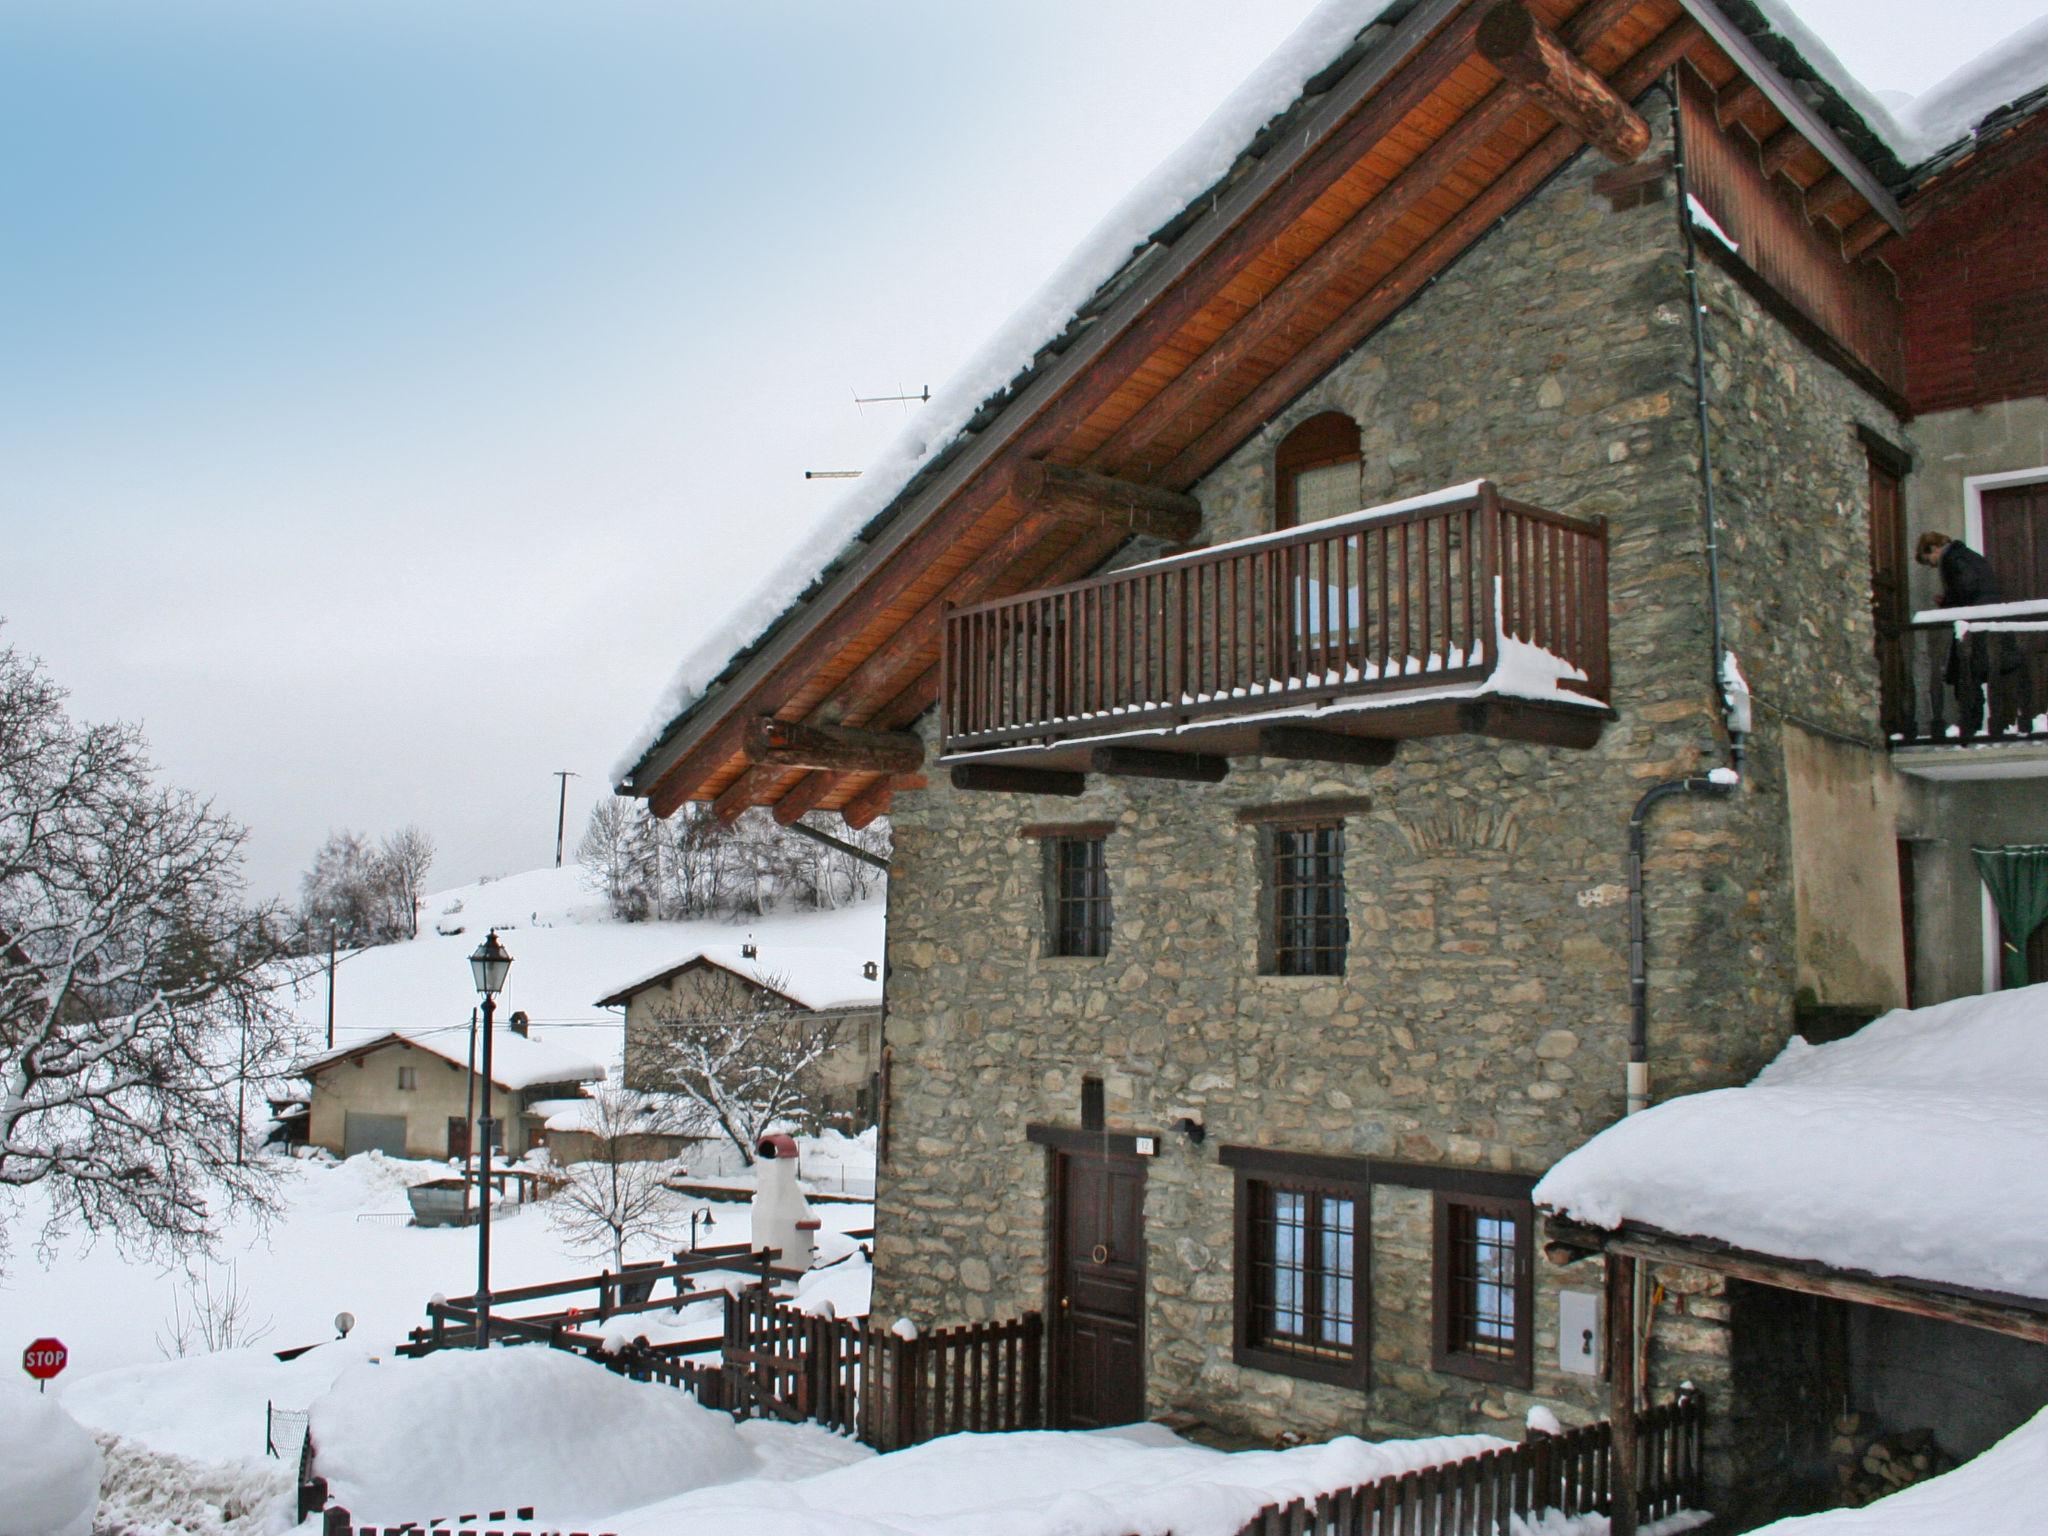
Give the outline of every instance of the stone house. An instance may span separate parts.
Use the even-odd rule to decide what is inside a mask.
[[[616,989],[597,1001],[597,1006],[623,1011],[624,1081],[629,1088],[658,1091],[662,1086],[659,1041],[665,1034],[756,1010],[785,1011],[837,1024],[832,1048],[805,1074],[804,1087],[816,1120],[856,1130],[873,1122],[874,1082],[879,1062],[882,990],[879,958],[866,958],[843,948],[748,943],[710,947]]]
[[[416,1033],[389,1032],[313,1056],[299,1070],[311,1087],[307,1140],[341,1157],[376,1149],[396,1158],[464,1158],[472,1151],[481,1073],[472,1078],[465,1032],[435,1030]],[[497,1026],[492,1044],[494,1144],[514,1158],[546,1143],[546,1120],[562,1100],[579,1097],[584,1083],[603,1080],[605,1069],[568,1048],[533,1038],[523,1022]]]
[[[1953,219],[2035,242],[2043,123],[2026,104],[1991,103],[1962,142],[1910,160],[1862,115],[1832,59],[1807,59],[1746,0],[1402,0],[1362,6],[1355,38],[1264,72],[1152,186],[1208,185],[1178,210],[1134,198],[1128,259],[1069,294],[1071,319],[986,400],[933,403],[915,471],[862,485],[860,537],[773,626],[707,679],[620,784],[665,815],[687,801],[893,819],[875,1309],[938,1321],[1048,1311],[1053,1414],[1072,1426],[1178,1413],[1243,1433],[1421,1433],[1516,1421],[1539,1401],[1581,1418],[1608,1411],[1601,1264],[1547,1265],[1529,1192],[1547,1167],[1635,1105],[1748,1080],[1791,1035],[1980,987],[1981,912],[1958,874],[1988,796],[2008,841],[2048,841],[2033,727],[1981,743],[1912,720],[1943,688],[1909,615],[1932,600],[1904,550],[1923,527],[1972,534],[1955,494],[2048,481],[2037,409],[2048,392],[2041,259],[1960,265]],[[1717,1490],[1726,1497],[1783,1424],[1747,1410],[1770,1363],[1739,1344],[1784,1326],[1771,1300],[1711,1277],[1672,1302],[1620,1356],[1657,1393],[1688,1377],[1707,1390]]]

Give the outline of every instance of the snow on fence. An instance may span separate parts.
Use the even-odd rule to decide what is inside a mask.
[[[1519,1444],[1308,1499],[1267,1506],[1237,1533],[1243,1536],[1507,1536],[1515,1517],[1533,1523],[1544,1510],[1572,1516],[1613,1511],[1612,1425],[1604,1421],[1552,1435],[1538,1433]],[[1651,1408],[1637,1418],[1637,1507],[1639,1523],[1702,1508],[1702,1398],[1696,1393],[1682,1393],[1676,1401]]]

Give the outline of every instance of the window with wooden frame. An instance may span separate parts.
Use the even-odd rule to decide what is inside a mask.
[[[417,1089],[417,1067],[402,1066],[397,1069],[398,1082],[397,1086],[400,1091],[412,1091]]]
[[[1275,527],[1285,529],[1359,511],[1363,505],[1361,432],[1357,421],[1344,412],[1330,411],[1309,418],[1292,429],[1277,447],[1275,461]]]
[[[1108,956],[1113,921],[1105,837],[1098,835],[1066,835],[1046,838],[1048,953],[1055,956],[1098,958]]]
[[[1342,975],[1345,969],[1348,934],[1343,866],[1344,826],[1341,819],[1268,827],[1264,837],[1266,893],[1262,970],[1275,975]]]
[[[1360,1388],[1366,1386],[1369,1356],[1367,1316],[1370,1193],[1365,1173],[1342,1159],[1235,1149],[1237,1167],[1234,1276],[1234,1357],[1240,1365]]]
[[[1531,1386],[1533,1367],[1533,1205],[1527,1201],[1438,1190],[1434,1202],[1434,1370],[1524,1388]]]

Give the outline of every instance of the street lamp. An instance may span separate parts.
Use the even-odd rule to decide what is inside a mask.
[[[490,1312],[490,1223],[491,1207],[489,1177],[494,1123],[491,1114],[493,1021],[496,995],[503,989],[512,959],[493,930],[469,957],[476,988],[482,999],[481,1111],[477,1127],[482,1144],[479,1164],[479,1239],[476,1348],[488,1348]]]

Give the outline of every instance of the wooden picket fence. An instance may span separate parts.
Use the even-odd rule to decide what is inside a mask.
[[[657,1381],[689,1390],[707,1406],[747,1417],[815,1422],[885,1451],[964,1431],[1003,1431],[1043,1427],[1043,1322],[1036,1312],[1008,1321],[951,1327],[907,1339],[854,1321],[808,1315],[757,1289],[730,1297],[717,1365],[656,1350],[630,1350],[593,1357],[634,1379]]]
[[[1552,1508],[1568,1515],[1611,1512],[1613,1504],[1612,1427],[1605,1421],[1552,1435],[1536,1434],[1519,1444],[1308,1499],[1265,1506],[1237,1536],[1508,1536],[1512,1517],[1530,1518]],[[1702,1402],[1697,1393],[1684,1393],[1674,1402],[1653,1407],[1638,1417],[1638,1520],[1645,1522],[1703,1505]]]

